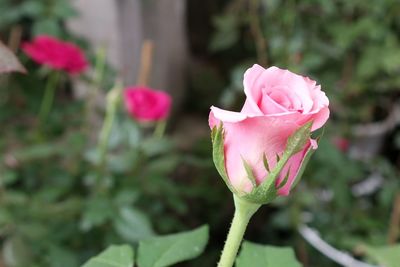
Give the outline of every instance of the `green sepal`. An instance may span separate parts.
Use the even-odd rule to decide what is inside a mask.
[[[290,173],[290,166],[286,175],[279,185],[278,188],[278,190],[284,187],[288,181],[288,180]]]
[[[307,151],[299,170],[293,183],[291,187],[291,190],[298,184],[302,177],[306,167],[311,157],[315,152],[317,150],[312,149],[312,147],[310,147],[308,151]],[[317,143],[318,145],[320,140],[324,133],[324,128],[322,128],[322,133],[315,139]]]
[[[263,162],[264,166],[268,173],[270,172],[270,169],[267,158],[266,157],[265,152],[263,155]]]
[[[278,189],[276,186],[276,180],[290,158],[294,155],[302,150],[310,138],[311,132],[312,122],[309,122],[294,132],[288,139],[285,149],[281,157],[276,153],[277,161],[275,168],[271,171],[265,153],[263,156],[263,161],[267,174],[263,182],[257,186],[253,170],[249,164],[243,159],[243,165],[247,174],[247,178],[253,183],[253,190],[249,193],[242,192],[235,189],[231,184],[228,177],[225,166],[224,141],[224,132],[222,122],[218,126],[214,126],[211,132],[211,136],[213,145],[213,160],[218,172],[228,187],[236,196],[249,202],[260,204],[266,204],[271,202],[278,196],[277,191],[287,183],[290,169],[280,184]],[[310,148],[305,157],[298,173],[295,179],[296,184],[304,171],[306,165],[314,150]]]
[[[285,185],[288,179],[288,175],[281,183],[281,186],[277,189],[275,185],[280,173],[285,166],[289,159],[295,154],[301,151],[309,140],[311,133],[312,122],[309,122],[294,132],[288,139],[285,150],[281,157],[277,155],[277,163],[274,169],[270,172],[268,172],[266,177],[261,184],[256,187],[253,187],[253,190],[249,193],[242,196],[242,198],[250,202],[262,204],[266,204],[274,200],[278,195],[278,189]],[[305,166],[300,166],[303,168]],[[302,161],[305,163],[305,160]]]
[[[250,165],[242,158],[242,162],[244,166],[245,170],[247,174],[247,178],[249,179],[253,186],[253,187],[257,186],[256,182],[256,178],[255,177],[252,169]]]
[[[301,151],[304,147],[310,138],[313,121],[310,121],[294,132],[288,139],[284,153],[289,153],[287,154],[293,155]]]
[[[213,154],[213,161],[216,168],[219,174],[222,178],[232,193],[233,192],[234,194],[241,195],[239,193],[231,184],[228,177],[225,166],[224,145],[224,133],[222,121],[218,126],[214,126],[211,132],[211,136],[213,149],[212,156]]]

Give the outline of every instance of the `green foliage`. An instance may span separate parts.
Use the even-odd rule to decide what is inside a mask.
[[[134,263],[134,251],[130,246],[126,245],[120,245],[118,246],[114,245],[109,247],[104,251],[97,256],[91,259],[81,267],[132,267]]]
[[[365,247],[365,251],[368,257],[372,259],[381,266],[386,267],[397,267],[400,261],[400,245],[393,245],[393,246],[371,247],[367,246]]]
[[[137,263],[138,267],[163,267],[170,266],[176,263],[192,259],[198,256],[203,252],[208,240],[208,226],[203,226],[194,230],[171,235],[146,238],[139,242],[136,256],[132,247],[128,245],[113,245],[109,247],[103,252],[87,261],[82,267],[130,267],[134,266],[135,260],[135,256],[137,259]]]
[[[249,67],[254,62],[262,63],[266,61],[268,65],[275,65],[315,77],[335,103],[340,103],[340,107],[336,112],[342,118],[353,121],[367,121],[373,119],[375,108],[377,104],[376,97],[383,101],[390,101],[390,95],[394,95],[400,84],[398,76],[400,43],[396,37],[400,26],[397,20],[397,14],[400,10],[399,1],[387,0],[381,1],[376,5],[371,5],[366,2],[354,1],[350,4],[345,0],[332,2],[325,0],[295,2],[252,0],[249,5],[238,0],[231,2],[223,13],[214,18],[215,33],[211,41],[211,48],[221,56],[228,58],[235,54],[235,62],[231,67],[231,83],[223,94],[225,105],[233,105],[232,89],[237,88],[236,81],[241,79],[242,72],[236,71],[243,66]],[[261,52],[257,45],[263,37],[266,45]],[[260,34],[254,33],[258,27]],[[267,59],[263,58],[263,53],[267,55]],[[372,92],[375,98],[369,97]]]
[[[284,247],[278,247],[262,245],[257,244],[246,241],[242,245],[241,251],[236,261],[236,267],[246,267],[250,266],[255,267],[276,267],[280,266],[291,267],[299,267],[303,266],[297,261],[294,252],[292,248]]]
[[[18,25],[21,21],[30,20],[32,23],[32,31],[33,35],[46,34],[57,36],[61,36],[66,34],[66,32],[61,25],[62,21],[78,14],[76,12],[72,7],[68,0],[54,0],[50,1],[42,0],[27,0],[23,1],[3,0],[0,4],[0,17],[2,17],[2,23],[0,26],[0,30],[3,30],[11,26]]]
[[[200,255],[203,251],[208,241],[208,226],[203,226],[199,228],[191,231],[166,236],[156,237],[140,241],[138,249],[138,267],[163,267],[170,266],[176,263],[194,258]]]

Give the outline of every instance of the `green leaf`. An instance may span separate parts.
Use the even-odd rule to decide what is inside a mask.
[[[91,259],[81,267],[132,267],[134,263],[134,252],[132,248],[128,245],[112,245],[105,250],[97,256]]]
[[[66,0],[62,1],[58,1],[58,3],[57,4],[53,6],[53,10],[52,11],[55,17],[62,19],[65,19],[76,16],[78,15],[77,11],[72,7],[70,2],[68,0],[64,1]]]
[[[63,248],[52,243],[50,247],[49,245],[48,254],[46,258],[49,263],[48,267],[49,266],[54,267],[75,266],[79,266],[78,255],[69,250],[65,248]]]
[[[129,207],[122,207],[119,211],[118,215],[114,218],[113,225],[116,231],[120,236],[122,238],[127,241],[134,243],[142,239],[147,238],[154,235],[150,222],[146,215],[142,212],[136,209]]]
[[[151,238],[146,240],[140,241],[138,251],[138,267],[159,267],[170,266],[176,263],[191,259],[197,257],[203,252],[208,240],[208,226],[203,226],[194,230],[186,232],[164,236]]]
[[[93,227],[101,225],[105,223],[108,219],[113,217],[114,213],[114,209],[112,203],[108,198],[104,197],[95,197],[87,200],[82,214],[82,218],[80,223],[80,227],[83,231],[87,231],[92,229]]]
[[[390,246],[374,247],[366,246],[365,249],[366,254],[380,265],[383,267],[397,267],[399,266],[400,258],[400,244],[396,244],[398,245]]]
[[[42,34],[46,34],[58,37],[60,37],[62,30],[57,20],[56,20],[49,18],[44,18],[46,19],[37,20],[33,25],[33,29],[32,29],[34,37]]]
[[[22,15],[25,16],[33,18],[40,18],[45,12],[45,4],[39,1],[32,0],[30,1],[26,1],[20,4],[18,8],[19,8]]]
[[[242,246],[241,251],[236,261],[236,267],[298,267],[302,266],[297,260],[293,251],[292,248],[286,247],[278,247],[262,245],[257,244],[245,241]]]
[[[234,16],[229,14],[222,16],[216,17],[213,22],[217,30],[214,34],[211,41],[210,46],[210,50],[216,52],[214,51],[219,51],[227,49],[233,46],[238,40],[240,36],[239,31],[237,18]]]

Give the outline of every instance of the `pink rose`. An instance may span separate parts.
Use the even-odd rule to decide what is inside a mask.
[[[310,79],[276,67],[265,68],[255,64],[252,68],[248,69],[244,75],[244,91],[247,98],[241,112],[234,112],[212,107],[209,117],[210,128],[222,124],[224,135],[224,148],[225,170],[231,186],[237,191],[243,194],[248,194],[265,180],[269,173],[268,169],[272,172],[277,164],[278,157],[282,157],[288,142],[288,138],[307,123],[312,122],[311,132],[323,126],[329,117],[329,100],[316,82]],[[305,144],[301,150],[290,157],[278,175],[275,184],[278,195],[288,195],[309,150],[317,148],[317,143],[307,136]],[[248,177],[248,168],[249,166],[255,179],[254,184]],[[267,161],[269,169],[264,166],[264,156]]]
[[[55,38],[55,37],[44,35],[40,35],[42,36],[38,36],[31,42],[24,43],[22,46],[23,51],[37,63],[46,65],[53,69],[59,70],[63,70],[71,74],[77,74],[83,72],[87,68],[88,64],[84,54],[80,48],[74,44],[69,42],[65,42]]]
[[[130,115],[135,119],[142,122],[148,122],[164,120],[168,117],[171,107],[171,99],[170,95],[165,92],[141,86],[139,87],[129,87],[124,90],[124,100],[126,108]]]

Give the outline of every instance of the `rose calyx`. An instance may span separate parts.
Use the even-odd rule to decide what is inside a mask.
[[[298,129],[288,138],[284,152],[280,155],[276,154],[277,162],[274,168],[271,170],[268,161],[265,155],[260,155],[263,159],[264,166],[267,172],[266,176],[262,183],[257,185],[252,167],[242,157],[242,163],[246,171],[247,176],[246,178],[252,183],[253,187],[251,191],[249,192],[240,191],[233,186],[229,179],[225,165],[224,140],[224,130],[222,121],[218,126],[213,127],[211,134],[213,149],[213,160],[218,172],[232,193],[245,200],[253,203],[262,204],[266,204],[274,200],[279,195],[277,191],[286,184],[291,170],[289,168],[283,180],[278,185],[277,182],[280,174],[291,157],[302,150],[310,140],[311,136],[312,120]],[[304,171],[306,165],[314,150],[311,145],[302,161],[296,176],[292,188],[298,183]]]

